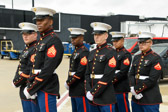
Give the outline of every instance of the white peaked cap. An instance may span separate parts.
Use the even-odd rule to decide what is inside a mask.
[[[75,35],[84,35],[85,32],[87,32],[87,30],[80,28],[68,28],[68,29],[70,32],[70,34]]]
[[[39,7],[32,7],[31,9],[35,14],[36,15],[47,15],[52,16],[57,12],[54,10],[49,8]]]
[[[113,38],[117,37],[115,38],[122,37],[124,38],[126,34],[123,32],[111,32],[109,33],[112,35],[112,39]]]
[[[34,30],[36,33],[38,31],[37,27],[38,26],[32,23],[26,22],[21,22],[21,24],[20,22],[18,26],[23,30]]]
[[[151,39],[156,36],[156,35],[150,32],[140,32],[138,33],[139,39],[144,38],[144,39],[147,38],[151,38]]]
[[[112,27],[109,25],[105,23],[99,22],[93,22],[89,25],[93,28],[93,31],[104,31],[108,32],[108,29],[109,31]]]

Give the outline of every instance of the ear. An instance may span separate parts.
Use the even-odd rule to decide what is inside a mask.
[[[105,37],[105,39],[106,41],[108,37],[108,33],[104,33]]]
[[[53,24],[53,19],[50,19],[50,26],[54,25]]]

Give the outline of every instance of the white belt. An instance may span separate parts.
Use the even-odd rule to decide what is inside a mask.
[[[69,75],[72,76],[77,72],[69,72]]]
[[[41,72],[41,69],[34,69],[34,73],[32,74],[37,74]],[[52,72],[55,73],[55,72],[56,71]]]
[[[139,79],[144,80],[150,77],[148,76],[139,76]]]
[[[120,70],[116,70],[115,73],[118,74],[116,73],[120,72]]]
[[[37,74],[41,72],[41,69],[34,69],[34,74]]]
[[[101,79],[102,78],[104,74],[90,74],[90,78],[97,79]]]

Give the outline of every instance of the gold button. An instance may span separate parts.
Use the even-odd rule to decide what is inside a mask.
[[[140,72],[140,70],[137,71]]]
[[[114,82],[113,80],[112,83]]]
[[[35,67],[35,65],[32,66]]]
[[[40,44],[38,41],[38,46]]]
[[[135,91],[138,92],[138,90]]]
[[[96,62],[96,57],[95,60]]]
[[[143,86],[142,86],[143,88],[145,87]]]
[[[95,68],[96,67],[93,67],[93,71]]]
[[[98,56],[98,54],[95,55]]]
[[[96,88],[95,91],[97,90]]]
[[[97,85],[97,87],[100,87],[100,85]]]
[[[94,71],[92,71],[92,74],[94,74]]]
[[[100,50],[97,50],[97,54],[99,51]]]
[[[91,93],[94,94],[94,92]]]
[[[39,39],[42,40],[42,38]]]
[[[140,58],[144,58],[144,56],[143,56]]]
[[[141,90],[141,88],[138,89]]]
[[[70,81],[71,83],[71,80]]]
[[[143,59],[140,60],[143,61]]]
[[[94,61],[94,66],[96,64]]]
[[[74,80],[74,78],[71,79]]]
[[[141,62],[140,65],[142,64]]]

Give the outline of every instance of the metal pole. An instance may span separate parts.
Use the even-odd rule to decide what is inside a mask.
[[[13,0],[12,1],[12,10],[13,8]]]
[[[34,0],[32,0],[32,7],[34,7]]]

